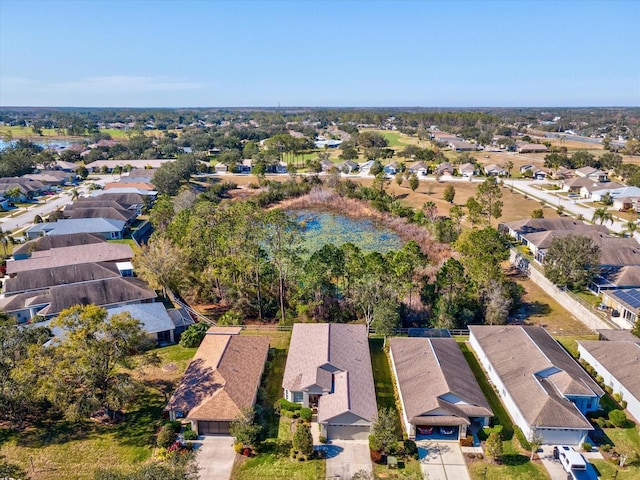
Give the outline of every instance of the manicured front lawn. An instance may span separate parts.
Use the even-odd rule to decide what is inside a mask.
[[[373,464],[373,469],[374,479],[377,480],[391,479],[420,480],[423,478],[420,464],[418,460],[413,459],[399,460],[398,470],[391,470],[385,465]]]
[[[487,460],[471,462],[468,466],[471,477],[474,480],[545,480],[549,478],[545,468],[542,464],[534,463],[530,462],[528,455],[520,453],[514,445],[512,441],[505,441],[503,444],[503,465],[490,464]]]
[[[640,478],[640,436],[637,425],[630,428],[607,428],[603,429],[606,436],[610,439],[614,449],[620,453],[625,452],[629,454],[625,468],[620,468],[605,460],[596,460],[592,462],[601,474],[601,479],[612,478],[618,470],[617,480],[630,480]]]
[[[288,458],[284,458],[273,453],[264,453],[251,458],[243,458],[235,463],[231,478],[233,480],[290,480],[316,480],[325,478],[325,460],[299,461],[294,461]]]

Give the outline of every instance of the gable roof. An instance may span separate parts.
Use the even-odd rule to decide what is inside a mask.
[[[104,238],[98,234],[84,233],[68,234],[54,236],[42,236],[32,240],[28,241],[23,244],[15,246],[13,250],[13,255],[22,255],[40,251],[48,250],[52,248],[57,248],[91,244],[100,243],[105,243]]]
[[[578,345],[591,355],[632,394],[636,399],[640,399],[640,375],[637,373],[640,368],[640,338],[636,337],[635,342],[631,341],[596,341],[578,340]]]
[[[119,220],[127,222],[136,216],[136,212],[130,210],[126,210],[118,208],[108,207],[93,207],[89,206],[87,207],[79,206],[74,208],[68,209],[65,208],[64,213],[65,217],[73,219],[103,218],[113,220]]]
[[[302,391],[314,386],[321,388],[327,394],[320,397],[318,408],[318,421],[324,423],[341,414],[349,412],[368,421],[375,419],[377,415],[377,408],[366,325],[340,324],[294,324],[288,356],[283,379],[283,387],[291,391]]]
[[[188,419],[211,421],[232,421],[243,408],[250,407],[254,404],[269,349],[269,339],[265,336],[247,336],[207,333],[185,373],[178,387],[165,407],[165,411],[184,411]]]
[[[161,302],[154,302],[152,303],[146,303],[126,305],[108,308],[107,311],[109,317],[125,312],[130,314],[132,318],[139,320],[142,324],[145,331],[151,334],[175,329],[174,323],[169,315],[167,310]]]
[[[390,351],[393,361],[405,413],[411,423],[416,423],[417,419],[436,410],[442,410],[463,423],[469,425],[471,416],[493,416],[492,412],[469,366],[455,340],[451,338],[418,338],[396,337],[389,340]],[[462,402],[452,403],[446,399],[448,394],[454,396]]]
[[[26,271],[76,264],[100,262],[125,261],[130,260],[133,256],[133,252],[130,246],[126,244],[122,244],[103,242],[101,243],[55,248],[33,252],[30,258],[22,260],[11,260],[6,262],[7,274],[11,275]]]
[[[136,205],[141,205],[145,203],[145,196],[134,192],[116,192],[112,189],[108,191],[100,190],[94,191],[89,199],[101,201],[102,200],[112,200],[129,206]]]
[[[603,225],[592,225],[578,220],[566,218],[551,218],[553,219],[542,218],[538,219],[531,218],[510,222],[501,223],[499,227],[507,228],[519,235],[523,235],[537,232],[559,230],[567,230],[575,232],[592,231],[599,231],[603,233],[608,233],[608,229]]]
[[[131,277],[104,278],[93,282],[51,286],[44,290],[22,293],[0,299],[0,310],[10,312],[21,310],[30,306],[44,305],[42,309],[37,312],[41,315],[48,316],[55,315],[66,309],[76,305],[94,304],[100,306],[108,306],[128,302],[140,302],[153,299],[157,297],[156,293],[148,287],[146,283],[139,279]]]
[[[585,166],[575,170],[576,174],[585,176],[594,175],[604,175],[605,173],[593,167],[589,166]]]
[[[470,330],[516,405],[529,425],[549,427],[593,430],[591,424],[567,397],[572,395],[601,397],[604,392],[579,365],[542,327],[524,326],[507,326],[469,325]]]
[[[51,236],[81,233],[95,233],[122,232],[125,225],[125,221],[99,217],[96,218],[62,219],[55,222],[45,222],[34,225],[27,230],[27,233],[44,233]]]
[[[115,263],[111,262],[102,262],[100,263],[88,263],[67,265],[20,272],[20,274],[14,277],[7,278],[4,283],[3,293],[7,295],[16,294],[22,292],[43,289],[51,286],[67,284],[74,284],[108,278],[120,277],[121,275]]]
[[[628,330],[599,329],[595,331],[599,334],[600,338],[606,341],[618,342],[621,341],[627,341],[640,342],[640,338],[639,338],[634,335]]]

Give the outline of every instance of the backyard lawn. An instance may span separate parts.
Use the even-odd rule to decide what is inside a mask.
[[[637,425],[627,428],[604,428],[603,431],[613,444],[612,448],[619,452],[627,452],[629,456],[623,469],[605,460],[596,460],[592,462],[596,467],[600,473],[602,479],[614,478],[617,471],[617,480],[634,480],[640,478],[640,436]]]

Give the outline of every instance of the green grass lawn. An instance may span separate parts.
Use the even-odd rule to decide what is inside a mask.
[[[419,480],[423,479],[420,463],[414,459],[410,459],[408,460],[398,460],[398,470],[389,470],[386,465],[373,464],[373,468],[374,480],[382,480],[392,478],[392,479]]]
[[[18,464],[29,473],[31,480],[92,479],[96,469],[117,466],[123,469],[133,466],[150,458],[153,451],[152,442],[156,431],[162,420],[162,409],[196,349],[185,349],[177,345],[150,351],[160,358],[159,365],[133,371],[133,375],[141,382],[142,387],[134,402],[126,412],[126,421],[116,425],[105,425],[87,421],[80,422],[52,421],[31,426],[21,431],[0,429],[0,452],[7,457],[7,461]],[[168,364],[173,364],[174,368],[162,369]],[[31,473],[31,459],[34,469]]]
[[[389,363],[384,347],[384,339],[380,338],[370,338],[369,343],[375,387],[377,404],[379,408],[396,408],[396,403],[395,396]]]
[[[626,452],[630,454],[626,462],[626,466],[621,468],[605,460],[596,460],[592,461],[600,473],[602,479],[613,478],[617,471],[617,480],[634,480],[640,478],[640,436],[637,425],[629,428],[607,428],[602,429],[613,445],[613,449],[619,452]]]
[[[288,458],[282,457],[274,453],[263,453],[251,458],[242,457],[242,461],[237,461],[233,469],[231,476],[231,480],[315,480],[325,478],[325,460],[299,461],[294,461]]]

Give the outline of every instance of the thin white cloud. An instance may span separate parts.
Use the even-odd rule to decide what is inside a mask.
[[[207,85],[203,83],[165,76],[109,75],[111,76],[89,76],[71,80],[45,82],[24,77],[8,76],[0,76],[0,105],[71,105],[75,106],[88,105],[124,105],[135,103],[147,94],[157,98],[173,97],[182,93],[195,92],[207,89]]]

